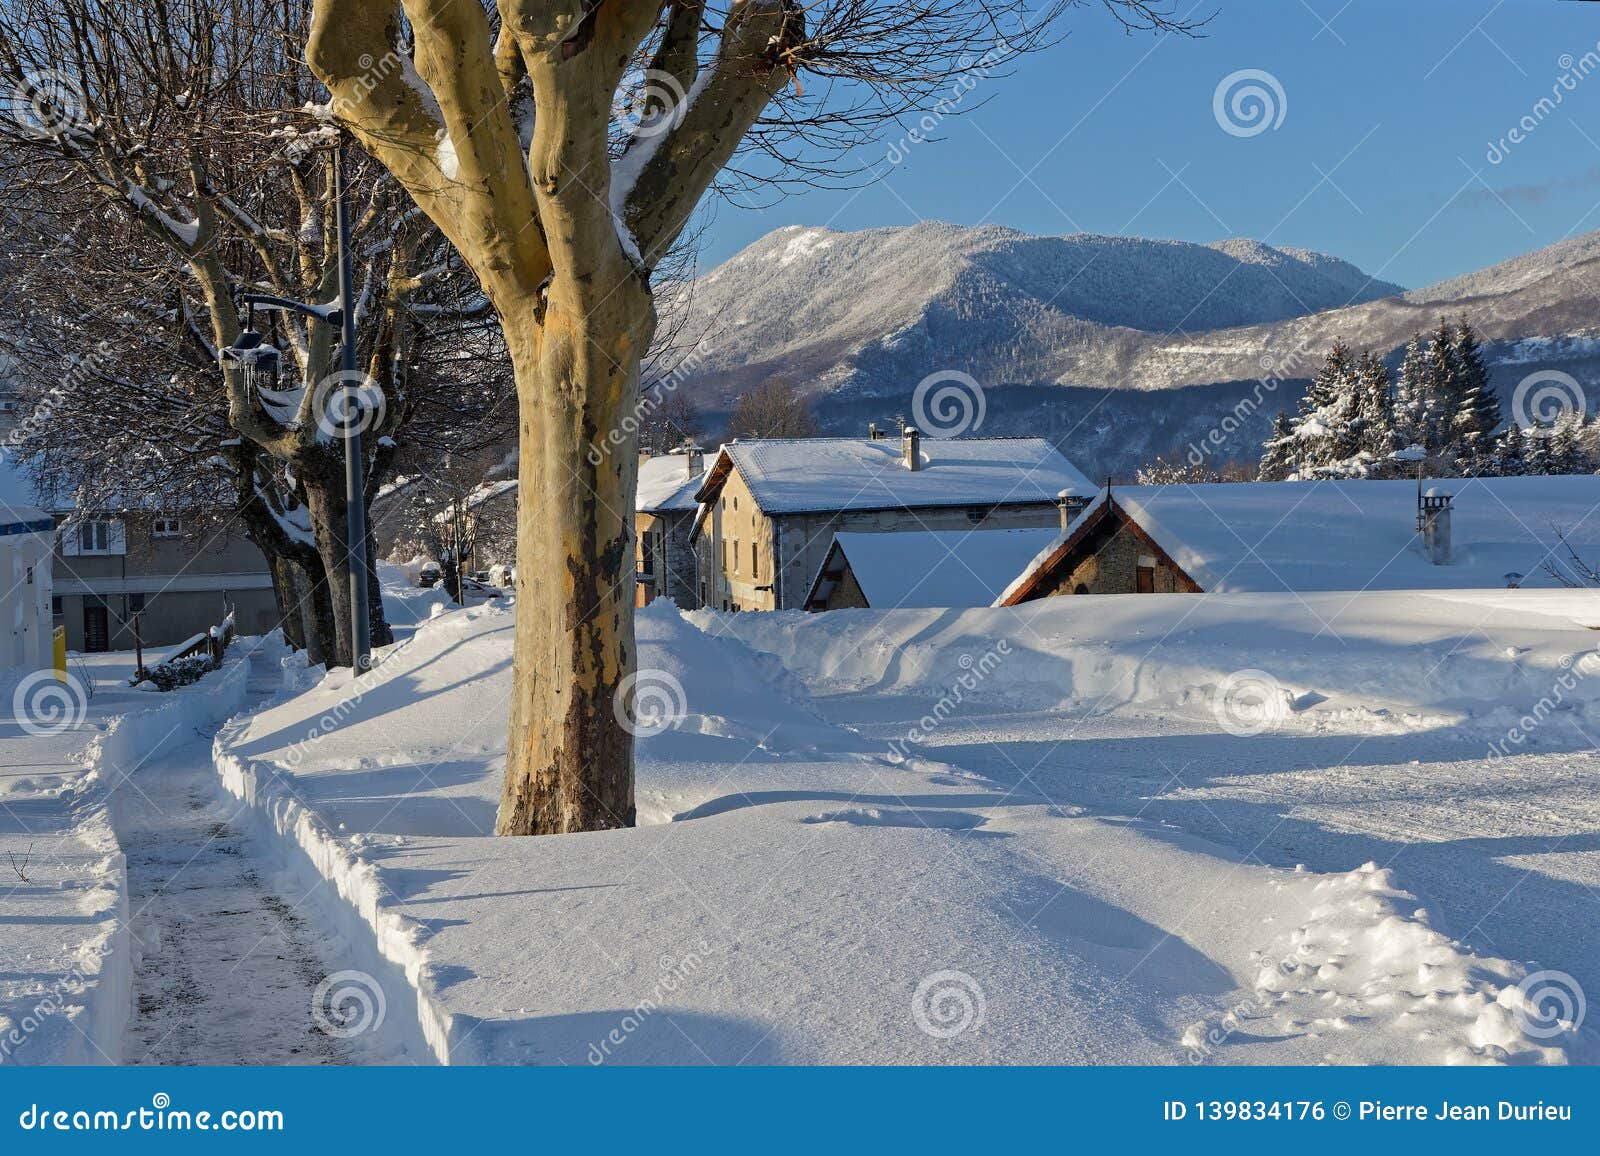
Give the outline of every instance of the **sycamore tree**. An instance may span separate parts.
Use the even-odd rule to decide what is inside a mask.
[[[283,354],[285,378],[268,389],[219,361],[251,319],[241,295],[265,293],[353,311],[366,405],[359,445],[367,459],[368,501],[427,415],[447,406],[476,416],[443,415],[450,427],[480,422],[495,400],[479,384],[493,374],[452,364],[455,355],[493,333],[495,318],[474,278],[396,180],[357,149],[348,149],[355,300],[339,302],[333,151],[341,133],[311,102],[323,92],[300,58],[305,6],[273,0],[188,0],[139,5],[115,0],[10,0],[0,7],[0,183],[7,267],[21,267],[29,280],[0,288],[8,349],[32,412],[23,434],[5,447],[83,509],[116,509],[126,499],[224,511],[267,556],[287,636],[330,665],[350,663],[351,560],[340,422],[328,405],[346,388],[337,328],[296,314],[255,314],[254,323]],[[375,642],[390,641],[375,580],[366,591]]]
[[[729,0],[421,0],[314,0],[307,62],[331,93],[333,109],[408,191],[473,269],[500,320],[515,372],[520,414],[518,596],[510,741],[498,832],[506,835],[620,828],[634,823],[633,742],[625,699],[635,682],[633,528],[636,458],[632,435],[641,371],[658,323],[651,271],[677,244],[697,206],[720,182],[821,181],[872,139],[928,134],[943,116],[971,106],[1006,63],[1044,43],[1057,18],[1083,0]],[[1130,29],[1184,31],[1164,0],[1098,0]]]

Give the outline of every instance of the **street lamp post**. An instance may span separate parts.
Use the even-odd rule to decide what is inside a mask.
[[[352,666],[357,677],[371,667],[371,632],[368,596],[371,578],[367,547],[367,526],[365,505],[364,458],[361,448],[363,391],[352,386],[359,376],[356,359],[352,256],[344,145],[342,140],[335,153],[334,191],[339,269],[339,309],[333,310],[267,294],[243,294],[241,300],[249,312],[247,326],[233,347],[222,351],[221,362],[243,370],[249,380],[277,376],[278,355],[252,327],[255,308],[288,310],[339,328],[341,348],[341,388],[326,401],[340,417],[340,431],[344,445]]]

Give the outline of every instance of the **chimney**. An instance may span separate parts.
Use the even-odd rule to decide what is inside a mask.
[[[1451,535],[1452,495],[1432,486],[1425,495],[1419,495],[1418,530],[1422,536],[1424,549],[1434,565],[1450,565],[1452,548]]]
[[[700,467],[703,460],[703,449],[690,439],[685,439],[684,452],[687,464],[687,478],[692,479],[698,476],[701,471]]]
[[[880,440],[880,432],[876,422],[870,422],[868,428],[869,436],[869,440],[874,441]]]
[[[908,470],[915,471],[921,469],[920,454],[920,435],[918,430],[913,426],[908,425],[903,428],[902,435],[904,464]]]
[[[1060,515],[1060,524],[1063,531],[1067,530],[1088,505],[1088,498],[1071,489],[1066,489],[1059,492],[1057,502]]]

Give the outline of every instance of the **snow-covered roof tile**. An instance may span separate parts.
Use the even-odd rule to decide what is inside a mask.
[[[1114,487],[1111,498],[1207,592],[1290,591],[1294,592],[1506,587],[1516,573],[1524,586],[1558,585],[1544,568],[1568,561],[1562,538],[1587,562],[1600,564],[1600,475],[1449,479],[1424,484],[1453,496],[1451,521],[1452,561],[1437,565],[1424,553],[1417,529],[1417,482],[1358,480]],[[1060,536],[1007,588],[1008,595],[1053,559],[1066,536]]]
[[[657,513],[667,511],[688,511],[696,508],[695,494],[704,479],[704,457],[696,453],[691,467],[687,454],[672,453],[653,456],[641,462],[639,468],[635,511],[643,513]]]
[[[1039,551],[1056,539],[1056,530],[1047,529],[1005,529],[835,534],[834,541],[850,564],[850,569],[869,604],[874,609],[989,606],[997,595]]]
[[[1063,490],[1091,493],[1094,486],[1049,442],[1040,438],[971,438],[945,439],[921,438],[921,468],[912,471],[903,464],[901,440],[856,438],[774,439],[729,442],[722,450],[733,460],[762,510],[770,514],[833,510],[1053,503]]]

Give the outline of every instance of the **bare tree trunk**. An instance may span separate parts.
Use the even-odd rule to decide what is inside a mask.
[[[299,601],[298,580],[299,568],[288,557],[274,553],[269,553],[264,549],[267,554],[277,611],[285,642],[294,650],[306,649],[305,618]]]
[[[346,666],[352,665],[351,583],[352,561],[348,533],[348,507],[345,496],[342,463],[330,452],[313,464],[301,463],[299,476],[323,572],[313,594],[319,604],[319,620],[322,605],[331,619],[325,639],[329,665]],[[386,644],[392,639],[375,582],[369,575],[367,588],[373,644]],[[374,549],[370,533],[367,548]]]
[[[633,411],[638,391],[640,359],[654,329],[654,311],[641,281],[631,281],[595,309],[562,313],[554,303],[537,328],[507,321],[519,386],[521,442],[517,538],[517,597],[510,744],[496,833],[510,835],[593,831],[634,825],[633,736],[620,694],[636,664],[632,611],[634,598],[633,498],[637,465],[631,441],[608,454],[597,452]]]

